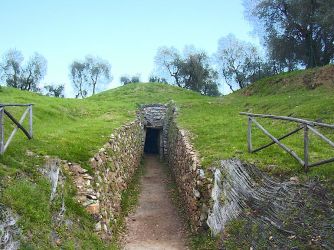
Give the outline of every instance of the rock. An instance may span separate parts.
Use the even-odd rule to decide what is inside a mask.
[[[86,207],[96,202],[94,200],[86,199],[86,201],[81,204],[85,207]],[[87,198],[86,195],[85,197]],[[79,200],[78,201],[79,203]]]
[[[91,204],[86,207],[86,211],[91,214],[98,214],[100,210],[100,206],[99,203],[94,203],[92,204]]]
[[[77,196],[77,200],[79,203],[83,203],[87,201],[87,197],[83,195],[79,195],[81,196]]]
[[[196,198],[200,198],[201,196],[200,192],[198,190],[194,189],[193,190],[194,195]]]
[[[196,171],[197,168],[197,164],[194,162],[192,165],[192,170],[195,171]]]
[[[20,237],[22,237],[20,234],[20,229],[18,225],[17,224],[18,216],[13,213],[10,209],[1,204],[0,205],[0,248],[3,249],[13,249],[15,250],[20,248],[20,240],[19,242]]]
[[[200,217],[200,221],[202,221],[206,220],[207,217],[207,213],[201,213]]]
[[[200,178],[205,178],[205,174],[203,169],[198,169],[197,172]]]
[[[97,200],[97,196],[91,194],[87,194],[86,197],[90,199]]]
[[[103,226],[104,232],[107,233],[108,233],[108,229],[106,224],[104,222]]]
[[[102,230],[101,222],[97,222],[99,223],[96,223],[95,228],[95,230],[93,231],[98,232]]]
[[[81,168],[81,166],[77,164],[68,163],[70,169],[73,173],[77,174],[81,174],[85,172],[85,169]],[[86,171],[87,173],[87,170]]]
[[[294,183],[295,184],[299,184],[300,182],[298,177],[296,176],[290,178],[290,182]]]
[[[85,179],[90,180],[92,180],[94,178],[88,174],[84,174],[82,177]]]
[[[88,172],[89,171],[83,168],[81,168],[79,173],[82,174],[84,174]]]
[[[59,237],[55,242],[57,246],[60,246],[62,243],[61,239]]]

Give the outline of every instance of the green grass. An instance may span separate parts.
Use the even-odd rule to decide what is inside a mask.
[[[21,215],[22,227],[31,229],[24,233],[37,236],[39,231],[45,235],[41,237],[45,242],[50,228],[44,225],[54,208],[48,206],[43,197],[48,197],[46,185],[37,170],[43,163],[43,156],[47,155],[56,156],[62,159],[80,163],[88,169],[88,160],[108,139],[113,130],[126,122],[133,120],[139,104],[158,103],[166,103],[171,100],[175,101],[179,111],[178,125],[190,131],[192,142],[200,154],[203,167],[208,167],[217,160],[235,157],[255,164],[269,173],[286,177],[297,174],[300,178],[318,177],[333,184],[334,178],[334,163],[313,168],[305,175],[301,166],[289,155],[275,145],[255,154],[248,154],[246,140],[247,118],[238,114],[242,111],[292,116],[313,120],[320,119],[327,123],[334,123],[334,94],[333,79],[328,85],[328,78],[322,86],[320,77],[314,90],[302,82],[316,74],[317,69],[309,71],[299,71],[281,75],[262,80],[252,85],[248,89],[218,98],[202,96],[194,92],[163,84],[144,83],[132,84],[101,93],[83,100],[69,99],[60,99],[42,96],[37,94],[4,87],[0,89],[0,103],[34,103],[34,140],[27,140],[22,133],[18,132],[5,154],[0,157],[0,171],[1,185],[5,188],[0,200],[11,207]],[[311,136],[311,162],[332,157],[334,150],[314,136]],[[258,119],[273,135],[278,136],[293,129],[297,125],[262,119]],[[75,227],[72,240],[67,240],[68,244],[72,245],[85,234],[89,235],[94,223],[87,218],[84,227]],[[283,141],[299,154],[303,154],[302,135],[301,133]],[[82,211],[70,202],[74,194],[68,193],[67,198],[67,205],[73,208],[68,211],[68,216],[74,219],[85,217]],[[35,193],[41,194],[41,202],[46,205],[45,209],[36,210],[40,217],[36,217],[28,212],[34,209]],[[253,135],[254,148],[269,141],[259,130],[254,128]],[[23,112],[22,108],[10,109],[18,118]],[[334,132],[327,129],[324,133],[334,140]],[[9,121],[5,119],[7,137],[11,128]],[[40,157],[26,155],[27,150],[33,152]],[[329,66],[325,69],[333,70],[333,66]],[[64,238],[68,237],[64,228]],[[35,241],[31,238],[30,243]]]
[[[240,158],[256,164],[264,169],[277,174],[302,174],[302,167],[291,157],[277,146],[272,146],[255,154],[251,154],[247,153],[246,133],[247,133],[247,117],[238,115],[240,111],[245,111],[255,113],[261,113],[291,116],[314,120],[321,118],[324,122],[333,123],[334,119],[333,113],[334,113],[333,91],[329,92],[320,88],[312,91],[302,89],[286,94],[280,94],[264,96],[252,95],[254,96],[245,96],[240,93],[236,93],[232,95],[218,99],[194,103],[190,106],[181,105],[181,113],[179,121],[183,127],[191,131],[195,147],[200,153],[202,157],[202,162],[204,166],[208,166],[214,161],[227,158],[234,157]],[[322,143],[315,137],[311,135],[311,160],[316,161],[333,155],[333,149],[328,145]],[[279,136],[292,130],[297,127],[295,123],[287,123],[262,119],[256,119],[275,136]],[[334,164],[328,164],[311,170],[308,175],[319,175],[323,177],[333,178],[334,174]],[[302,132],[283,141],[301,155],[303,155]],[[254,147],[262,145],[270,140],[262,132],[254,128],[253,131],[253,141]],[[333,139],[333,131],[325,131],[326,135]],[[270,165],[275,167],[266,167]]]
[[[73,200],[74,190],[69,181],[65,183],[64,199],[66,210],[62,223],[57,223],[51,218],[59,213],[62,203],[62,197],[58,196],[54,202],[50,203],[50,184],[44,177],[35,175],[34,178],[21,176],[17,178],[9,178],[1,182],[4,188],[2,195],[1,201],[12,208],[19,217],[18,224],[22,233],[21,244],[21,249],[59,249],[51,239],[52,233],[57,235],[61,240],[62,249],[113,249],[114,245],[107,243],[101,241],[98,236],[92,233],[94,223],[90,215],[77,203]]]
[[[15,169],[22,167],[22,157],[28,149],[40,155],[56,155],[63,159],[74,161],[84,164],[103,143],[107,141],[108,135],[116,128],[127,121],[134,119],[138,104],[151,103],[164,103],[174,99],[180,111],[178,120],[180,125],[190,131],[193,136],[192,140],[202,157],[203,166],[208,166],[214,161],[225,158],[238,157],[255,163],[264,168],[269,165],[274,166],[270,171],[276,173],[284,173],[299,174],[302,169],[296,161],[276,146],[271,147],[256,154],[248,154],[246,148],[246,138],[247,118],[239,115],[240,111],[294,116],[312,120],[319,119],[329,123],[334,123],[334,104],[333,99],[334,89],[318,87],[314,91],[302,86],[296,89],[294,85],[288,93],[286,85],[281,90],[275,85],[275,95],[267,94],[274,86],[266,85],[262,81],[252,86],[254,94],[247,96],[241,91],[227,96],[216,98],[205,97],[193,92],[162,84],[132,84],[96,95],[85,100],[59,99],[41,96],[35,94],[4,88],[0,94],[2,102],[34,103],[34,140],[29,141],[21,135],[16,137],[14,141],[4,156],[0,158],[2,163]],[[327,157],[333,153],[333,149],[311,136],[311,160],[315,161]],[[291,123],[287,124],[280,122],[261,119],[259,121],[275,135],[280,135],[297,125]],[[311,170],[309,175],[333,176],[333,163]],[[298,153],[302,153],[301,134],[285,141]],[[254,128],[254,147],[269,140]],[[333,138],[333,131],[326,131],[326,134]],[[277,76],[280,80],[283,76]]]
[[[51,223],[51,217],[50,210],[48,193],[49,185],[44,181],[38,185],[25,180],[19,180],[8,187],[4,190],[3,195],[3,201],[8,205],[15,208],[18,213],[20,217],[19,224],[21,229],[25,232],[31,231],[36,233],[29,239],[33,244],[40,240],[41,245],[48,241],[49,233],[50,235],[51,230],[49,226]]]

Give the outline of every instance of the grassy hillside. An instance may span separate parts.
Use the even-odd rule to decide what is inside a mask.
[[[104,243],[93,234],[94,222],[90,217],[78,204],[73,201],[74,191],[70,185],[70,180],[66,182],[65,204],[66,208],[65,220],[70,221],[71,226],[55,227],[52,223],[51,216],[59,212],[61,205],[60,200],[53,204],[49,204],[50,190],[50,184],[43,178],[38,170],[43,162],[43,156],[47,155],[56,156],[62,159],[80,163],[87,166],[87,161],[104,143],[108,141],[108,137],[113,130],[126,122],[134,119],[138,104],[156,102],[166,102],[172,99],[185,101],[190,103],[202,98],[198,94],[166,85],[144,84],[134,84],[106,92],[84,100],[60,99],[41,96],[33,93],[24,92],[9,88],[2,88],[0,94],[1,103],[34,103],[34,139],[29,141],[19,132],[4,155],[0,157],[1,194],[0,201],[13,209],[20,217],[19,224],[24,236],[24,248],[39,249],[56,248],[54,244],[50,244],[50,236],[54,229],[61,239],[65,249],[110,249],[116,246]],[[24,109],[13,108],[12,110],[18,118]],[[6,127],[6,135],[9,135],[10,127]],[[9,126],[8,119],[5,126]]]
[[[48,218],[57,208],[48,206],[49,187],[37,171],[38,165],[42,164],[42,156],[50,155],[86,165],[88,160],[108,139],[108,135],[116,128],[128,121],[133,120],[139,104],[152,103],[165,103],[171,100],[175,101],[179,109],[178,123],[191,132],[192,141],[202,157],[202,162],[205,167],[220,159],[236,157],[255,163],[264,170],[273,174],[286,176],[297,175],[301,177],[318,176],[325,180],[334,181],[334,163],[314,168],[306,176],[296,161],[275,145],[256,154],[247,154],[246,138],[247,118],[239,115],[240,111],[294,116],[312,120],[320,119],[324,122],[334,123],[334,94],[333,65],[321,69],[294,72],[277,76],[257,82],[247,89],[230,95],[217,98],[202,96],[196,93],[168,85],[148,83],[132,84],[98,94],[83,100],[53,98],[9,88],[1,88],[0,93],[0,103],[34,103],[34,139],[29,141],[19,132],[5,154],[0,157],[0,174],[4,191],[0,199],[21,215],[20,224],[25,235],[29,235],[25,240],[30,247],[49,247],[49,236],[52,229]],[[70,246],[82,240],[80,247],[90,247],[92,243],[100,244],[100,248],[107,247],[91,234],[93,224],[85,212],[72,201],[73,190],[69,189],[66,199],[68,216],[74,221],[80,218],[81,222],[74,224],[70,235],[67,229],[61,229],[59,233]],[[333,155],[334,150],[312,135],[311,140],[311,160],[316,161]],[[288,124],[277,121],[259,120],[270,132],[278,136],[296,127],[296,124]],[[301,133],[284,141],[301,155],[303,151]],[[258,131],[254,129],[254,147],[269,140]],[[324,133],[334,140],[334,132],[329,130]],[[31,156],[28,151],[34,152],[35,156]],[[17,107],[13,112],[19,115]],[[10,128],[6,127],[7,136]]]
[[[285,174],[303,174],[302,167],[289,155],[275,145],[255,154],[247,153],[246,133],[247,129],[247,117],[238,115],[240,111],[298,117],[310,120],[320,120],[326,123],[334,123],[334,88],[333,65],[324,68],[302,71],[298,71],[280,75],[265,79],[253,84],[249,88],[221,98],[206,100],[190,104],[181,104],[181,112],[180,121],[182,125],[193,133],[193,141],[203,157],[202,161],[204,165],[210,165],[213,161],[224,158],[237,157],[254,163],[269,172],[280,175]],[[311,134],[310,141],[311,162],[334,156],[334,149]],[[256,119],[274,135],[278,137],[296,128],[296,124],[264,119]],[[283,142],[303,157],[303,130]],[[309,175],[317,175],[334,180],[334,164],[327,164],[310,170]],[[253,141],[254,147],[262,145],[270,141],[259,129],[253,129]],[[330,138],[334,140],[334,130],[320,130]],[[317,73],[317,77],[313,78],[309,77]],[[319,80],[323,79],[323,83]]]

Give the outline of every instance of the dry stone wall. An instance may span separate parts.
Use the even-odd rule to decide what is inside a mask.
[[[105,144],[93,158],[91,158],[90,163],[92,169],[91,173],[77,164],[66,163],[66,167],[73,176],[74,183],[77,189],[77,194],[76,198],[79,203],[83,205],[90,214],[92,214],[96,221],[95,231],[103,238],[108,239],[112,238],[112,226],[115,222],[121,210],[121,192],[126,189],[134,172],[139,165],[142,157],[144,138],[144,130],[141,121],[137,120],[121,127],[114,132],[110,137],[109,142]]]
[[[167,154],[165,156],[169,166],[172,168],[181,197],[186,207],[187,213],[190,223],[192,231],[197,231],[207,228],[206,222],[210,205],[210,200],[212,185],[212,179],[206,175],[201,167],[200,161],[198,155],[192,146],[186,132],[183,130],[179,129],[173,118],[174,109],[171,106],[168,112],[166,122],[168,126]]]
[[[96,220],[95,230],[102,238],[109,239],[112,237],[112,225],[116,220],[121,210],[121,192],[126,189],[134,172],[139,165],[143,153],[146,127],[161,129],[160,138],[160,156],[164,158],[168,163],[174,174],[181,197],[185,205],[187,214],[193,231],[197,231],[207,227],[206,222],[210,206],[210,198],[212,187],[212,178],[205,173],[201,166],[199,158],[192,146],[185,131],[180,129],[177,125],[174,119],[176,109],[174,103],[170,103],[167,105],[156,104],[148,105],[143,105],[137,114],[138,118],[135,121],[123,126],[112,134],[108,143],[104,145],[94,157],[90,160],[92,171],[88,171],[77,164],[65,163],[65,168],[72,174],[75,185],[77,189],[77,194],[76,198]]]
[[[161,160],[167,153],[167,149],[166,144],[167,146],[168,128],[168,124],[166,121],[168,120],[166,116],[168,108],[168,106],[163,104],[149,104],[147,105],[142,105],[137,115],[143,122],[144,127],[147,128],[152,128],[161,129],[160,138],[160,147],[159,152]]]
[[[145,127],[162,128],[163,128],[164,124],[165,116],[168,108],[166,105],[160,104],[149,104],[147,105],[142,105],[141,108],[138,113],[142,120]]]

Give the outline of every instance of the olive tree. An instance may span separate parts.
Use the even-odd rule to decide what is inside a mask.
[[[111,67],[108,61],[102,59],[98,57],[87,56],[85,59],[85,65],[86,69],[85,72],[88,83],[92,88],[92,94],[94,95],[96,91],[97,84],[100,83],[98,84],[106,83],[112,79],[110,71],[111,71]]]
[[[126,85],[130,83],[139,83],[140,81],[140,77],[137,75],[130,77],[126,75],[124,75],[120,77],[120,82],[124,85]]]
[[[80,62],[78,61],[74,61],[70,66],[70,75],[72,82],[74,88],[76,92],[75,97],[76,98],[80,98],[78,97],[84,98],[87,96],[88,92],[85,73],[86,67],[85,63]]]
[[[43,79],[46,74],[47,70],[47,60],[41,55],[37,53],[30,57],[28,61],[24,65],[24,58],[21,52],[15,49],[11,49],[4,54],[1,62],[0,63],[0,74],[2,80],[4,80],[7,86],[29,91],[39,91],[38,84]]]
[[[111,67],[108,61],[98,57],[86,56],[84,60],[80,61],[74,61],[70,66],[70,76],[73,86],[76,91],[76,98],[80,97],[83,98],[87,96],[90,93],[94,95],[97,89],[100,85],[105,84],[112,80],[111,71]]]
[[[182,87],[180,71],[181,67],[181,58],[180,54],[176,48],[172,47],[168,48],[169,47],[159,47],[158,50],[154,59],[155,65],[159,74],[160,74],[162,78],[172,78],[172,79],[177,86]]]
[[[44,86],[44,87],[47,96],[51,96],[59,98],[63,98],[64,96],[64,92],[65,86],[63,85],[48,85]]]
[[[238,88],[244,88],[254,80],[258,74],[261,74],[262,61],[260,56],[256,47],[251,44],[237,39],[234,35],[231,34],[226,37],[221,38],[218,43],[218,49],[215,55],[216,63],[219,71],[223,77],[226,83],[232,91]]]
[[[220,95],[217,81],[218,77],[218,73],[214,70],[210,64],[210,59],[206,53],[202,51],[198,51],[193,48],[189,51],[186,46],[185,52],[183,56],[174,48],[163,47],[158,49],[155,59],[155,63],[161,78],[165,76],[169,77],[174,84],[180,87],[199,92],[204,95],[214,95],[212,96]]]
[[[244,0],[245,11],[248,19],[253,23],[256,31],[260,36],[268,51],[271,60],[274,60],[284,68],[290,70],[301,65],[305,65],[308,68],[325,65],[329,63],[334,57],[334,0]]]

